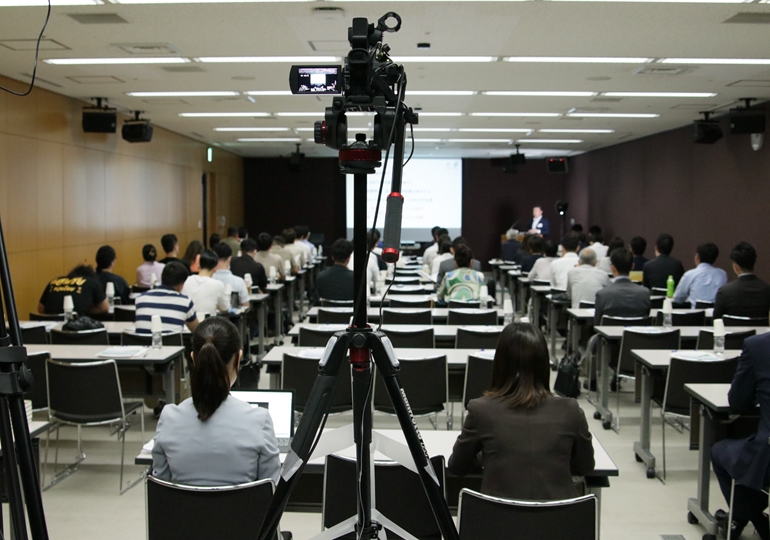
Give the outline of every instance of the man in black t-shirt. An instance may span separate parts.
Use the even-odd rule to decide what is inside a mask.
[[[78,265],[65,277],[60,277],[53,280],[47,285],[39,301],[38,312],[42,314],[60,314],[64,311],[63,307],[64,297],[70,295],[73,299],[74,311],[80,315],[86,315],[106,313],[109,307],[103,287],[95,277],[93,267],[86,265]]]
[[[173,234],[164,234],[161,239],[161,244],[166,256],[166,257],[158,262],[165,265],[171,262],[178,262],[184,265],[189,274],[190,271],[190,264],[186,261],[177,257],[180,248],[177,237]]]
[[[320,298],[332,300],[354,300],[354,272],[348,269],[348,265],[353,251],[353,244],[345,239],[337,239],[331,247],[331,254],[334,264],[319,274],[316,283],[316,287]]]
[[[261,292],[266,291],[267,283],[267,278],[264,266],[254,259],[257,252],[257,244],[255,240],[246,237],[240,244],[240,249],[242,256],[231,258],[230,269],[233,274],[244,279],[245,274],[250,274],[252,279],[253,284],[258,286]]]

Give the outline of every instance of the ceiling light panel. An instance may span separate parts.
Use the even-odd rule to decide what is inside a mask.
[[[503,60],[508,62],[529,63],[598,63],[621,64],[635,64],[651,62],[654,58],[640,57],[538,57],[520,57],[504,57]]]
[[[520,143],[531,143],[554,144],[579,144],[583,142],[583,140],[575,139],[520,139],[515,142]]]
[[[495,138],[483,139],[447,139],[447,142],[462,143],[476,143],[507,144],[511,144],[514,142],[509,139],[499,139]]]
[[[287,127],[219,127],[212,130],[219,132],[279,132],[288,131],[291,129]]]
[[[412,62],[433,63],[475,63],[494,62],[498,60],[498,57],[494,56],[395,56],[391,59],[397,63],[408,63]]]
[[[485,91],[481,94],[492,96],[506,96],[529,97],[592,97],[598,94],[597,92],[583,91]]]
[[[465,91],[456,90],[450,91],[417,91],[407,90],[406,95],[409,96],[469,96],[478,94],[478,92],[469,90]]]
[[[477,133],[528,133],[533,131],[533,129],[519,128],[461,128],[457,130],[460,132]]]
[[[151,92],[153,91],[143,92],[128,92],[127,95],[134,97],[220,97],[237,96],[241,93],[234,91],[211,91],[167,92]]]
[[[280,142],[291,142],[295,143],[298,142],[302,142],[302,138],[238,138],[237,141],[240,142],[259,142],[268,143],[273,142],[271,143]]]
[[[255,117],[270,117],[272,113],[262,112],[194,112],[190,113],[179,113],[179,117],[204,118],[208,117],[212,118],[223,117],[221,118],[232,117],[242,117],[246,118]]]
[[[0,7],[27,7],[31,6],[44,7],[48,5],[47,0],[0,0]],[[51,0],[51,5],[54,6],[92,5],[103,4],[103,2],[99,0]]]
[[[770,59],[766,58],[664,58],[659,60],[659,63],[668,64],[680,64],[703,65],[770,65]]]
[[[341,62],[341,57],[333,56],[240,56],[236,57],[196,57],[195,60],[204,63],[328,63]]]
[[[601,95],[611,97],[660,97],[683,98],[705,98],[714,97],[718,95],[717,93],[703,92],[603,92]]]
[[[249,91],[244,93],[250,96],[288,96],[293,95],[291,91],[285,90],[264,90],[260,91]]]
[[[615,132],[615,130],[609,129],[539,129],[538,132],[543,133],[555,133],[596,134],[610,134]]]
[[[464,113],[458,112],[430,112],[416,111],[420,117],[456,117],[463,116]],[[350,116],[350,113],[347,114]]]
[[[581,113],[576,112],[567,114],[572,117],[597,118],[657,118],[661,115],[650,113]]]
[[[472,116],[483,117],[558,117],[562,115],[559,113],[545,113],[535,112],[531,113],[527,112],[474,112],[469,114]]]
[[[178,57],[138,57],[136,58],[56,58],[44,59],[44,62],[53,65],[121,65],[144,64],[174,64],[189,63],[190,59]]]

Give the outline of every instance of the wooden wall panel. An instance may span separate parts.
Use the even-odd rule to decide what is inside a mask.
[[[78,263],[95,264],[95,253],[100,246],[110,244],[118,254],[116,271],[131,283],[135,282],[135,269],[142,262],[141,247],[152,242],[160,251],[160,237],[167,233],[176,233],[183,251],[190,240],[203,236],[197,224],[202,218],[200,177],[203,171],[220,173],[219,184],[226,196],[216,210],[232,224],[243,223],[243,158],[217,149],[213,163],[205,163],[206,145],[156,127],[152,143],[133,145],[122,140],[119,134],[83,134],[81,126],[81,110],[85,103],[36,88],[29,97],[21,98],[0,94],[0,217],[3,221],[18,309],[23,318],[36,309],[40,294],[50,279],[65,274]],[[0,77],[0,84],[19,84]]]

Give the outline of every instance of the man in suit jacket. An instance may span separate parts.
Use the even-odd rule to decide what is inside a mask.
[[[736,280],[721,287],[717,294],[714,309],[714,318],[720,318],[724,315],[730,315],[746,317],[767,317],[770,310],[770,286],[754,275],[753,271],[756,261],[756,251],[751,245],[745,242],[741,242],[733,248],[730,257],[733,262],[732,267],[737,276]]]
[[[533,209],[533,217],[528,232],[531,234],[538,234],[546,238],[550,233],[550,224],[549,220],[543,217],[543,212],[542,207],[536,205]]]
[[[643,285],[648,288],[666,288],[668,276],[672,276],[677,285],[684,273],[684,269],[680,261],[669,256],[674,246],[674,241],[671,235],[664,233],[657,238],[655,250],[656,258],[646,263],[643,268]]]
[[[733,478],[736,482],[733,501],[732,538],[738,538],[748,521],[752,522],[762,540],[770,539],[770,526],[763,512],[767,505],[767,496],[761,490],[770,482],[770,446],[768,442],[770,435],[770,333],[746,338],[728,396],[730,407],[736,411],[754,410],[758,402],[761,416],[760,423],[756,434],[744,439],[724,439],[713,446],[711,454],[712,464],[725,499],[729,502]]]
[[[632,282],[629,277],[634,258],[631,253],[623,248],[612,250],[610,255],[611,271],[615,281],[596,293],[594,325],[599,325],[604,315],[624,317],[648,317],[650,312],[651,303],[649,290]]]
[[[354,300],[355,295],[354,286],[354,275],[353,271],[349,270],[348,265],[353,251],[353,247],[352,243],[345,239],[337,239],[331,247],[331,254],[334,264],[319,274],[316,281],[317,291],[321,299],[340,300]]]
[[[578,308],[581,301],[594,302],[597,292],[605,287],[610,283],[608,275],[595,267],[597,261],[595,252],[590,248],[585,248],[580,252],[579,259],[579,265],[569,271],[567,279],[567,294],[571,300],[573,309]]]

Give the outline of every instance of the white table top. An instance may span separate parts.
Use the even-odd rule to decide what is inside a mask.
[[[249,298],[250,302],[259,303],[264,301],[269,298],[270,298],[270,294],[262,293],[253,293],[249,295]]]
[[[569,316],[578,321],[593,320],[595,313],[595,308],[568,308],[567,312]],[[709,308],[704,310],[692,309],[673,309],[673,313],[681,314],[705,311],[705,318],[713,318],[713,308]],[[660,309],[650,309],[650,317],[656,317]]]
[[[310,317],[316,317],[320,308],[329,311],[353,314],[353,307],[325,307],[321,308],[317,306],[310,309],[307,314]],[[432,308],[431,311],[432,317],[446,320],[448,318],[449,308]],[[409,313],[422,312],[431,308],[391,308],[385,306],[384,309],[401,313]],[[367,315],[370,319],[374,318],[379,320],[380,308],[376,307],[367,309]],[[501,308],[481,308],[481,311],[487,311],[494,309],[497,311],[499,317],[503,317],[503,309]],[[467,312],[468,308],[451,308],[457,311]]]
[[[647,350],[635,349],[630,352],[639,362],[648,367],[654,369],[667,369],[670,364],[672,355],[679,353],[684,357],[691,357],[694,361],[700,355],[707,359],[711,358],[713,351],[701,350],[703,351],[687,350],[674,351],[661,349]],[[741,350],[726,350],[722,356],[722,359],[729,359],[736,358],[741,355]]]
[[[389,330],[397,332],[402,332],[415,331],[433,328],[435,337],[443,337],[447,338],[456,336],[458,328],[464,328],[470,330],[482,332],[502,331],[505,327],[502,325],[442,325],[383,325],[382,330],[386,332]],[[310,328],[315,330],[328,331],[330,334],[347,328],[346,324],[323,324],[299,323],[293,326],[289,333],[290,336],[298,336],[300,327]]]
[[[613,340],[620,340],[626,327],[618,326],[594,326],[595,332],[608,339]],[[713,331],[712,327],[685,326],[673,327],[672,329],[678,329],[682,338],[698,338],[700,330]],[[750,330],[755,330],[757,334],[762,334],[770,331],[770,327],[737,327],[727,327],[727,332],[740,332]],[[630,328],[645,328],[656,329],[662,331],[669,330],[661,326],[639,327],[627,327]]]
[[[105,359],[98,356],[102,351],[114,347],[103,345],[47,345],[25,345],[28,354],[49,353],[52,359],[64,361],[96,361]],[[164,346],[158,349],[147,347],[147,351],[143,356],[131,358],[115,358],[116,362],[120,364],[135,363],[139,364],[154,363],[165,363],[184,352],[184,347],[178,346]]]
[[[697,400],[713,411],[724,413],[730,412],[730,408],[728,398],[728,393],[732,384],[707,384],[700,383],[696,384],[685,384],[684,389]]]
[[[403,359],[428,358],[439,356],[446,356],[448,365],[460,367],[467,365],[467,360],[469,355],[484,356],[491,358],[492,360],[495,350],[474,349],[412,348],[396,348],[395,351],[398,358]],[[284,354],[288,354],[320,359],[324,350],[324,347],[308,347],[278,346],[271,349],[265,356],[262,361],[266,364],[271,365],[278,365],[282,364]]]
[[[29,421],[28,424],[29,433],[31,438],[36,438],[43,434],[48,430],[52,423],[48,421]],[[0,444],[0,457],[2,454],[2,448]]]

